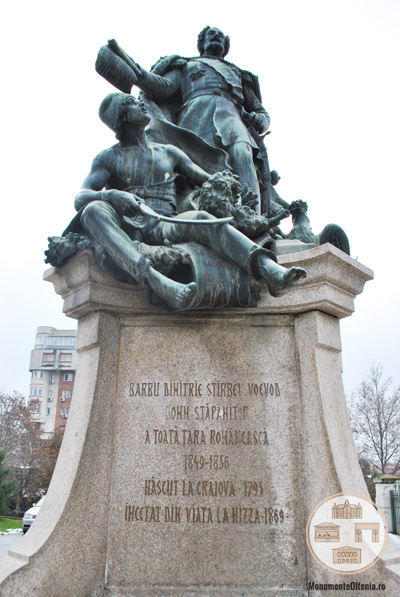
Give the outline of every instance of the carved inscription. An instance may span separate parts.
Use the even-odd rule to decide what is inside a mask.
[[[210,405],[208,403],[202,405],[191,407],[187,405],[171,405],[166,406],[166,419],[177,420],[188,420],[190,419],[198,421],[227,421],[246,420],[249,416],[249,409],[247,406],[229,405]]]
[[[241,397],[246,389],[250,396],[280,396],[280,389],[278,383],[265,382],[257,383],[248,383],[244,389],[244,384],[239,383],[221,382],[199,383],[197,381],[191,382],[150,382],[131,382],[129,385],[129,396],[134,397],[185,397],[189,398],[200,397]]]
[[[285,515],[283,510],[272,507],[264,507],[260,508],[248,507],[214,507],[197,506],[183,507],[174,505],[168,506],[146,506],[131,504],[125,504],[125,520],[128,522],[171,522],[179,523],[184,522],[188,523],[235,524],[259,524],[270,525],[284,522]]]
[[[234,446],[264,445],[268,445],[268,438],[266,429],[258,430],[237,430],[229,429],[221,431],[212,429],[204,431],[203,429],[154,429],[145,431],[145,444],[166,445],[178,444],[183,446],[188,445],[200,445],[221,446],[236,445]]]
[[[156,453],[168,462],[173,461],[178,478],[159,478],[155,475],[141,481],[142,501],[138,495],[135,503],[125,503],[125,522],[144,523],[267,525],[282,525],[287,515],[279,505],[268,503],[270,497],[264,479],[243,479],[241,460],[249,450],[252,455],[259,454],[261,459],[269,445],[267,407],[268,401],[281,397],[281,386],[275,381],[240,382],[234,381],[146,381],[129,382],[128,396],[144,406],[151,401],[152,408],[160,409],[156,425],[139,432],[138,441],[152,450],[152,459]],[[159,462],[153,470],[161,470]],[[184,399],[177,404],[174,399]]]
[[[212,479],[195,481],[176,479],[158,479],[152,478],[145,480],[143,494],[146,496],[156,496],[160,495],[171,496],[203,496],[219,498],[223,497],[232,496],[243,495],[247,497],[260,496],[264,495],[264,489],[261,481],[250,481],[246,480],[240,481],[234,480],[218,480]]]

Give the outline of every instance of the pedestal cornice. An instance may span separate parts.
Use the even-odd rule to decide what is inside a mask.
[[[202,319],[205,315],[226,317],[230,314],[252,315],[269,314],[279,315],[286,314],[298,314],[315,310],[340,318],[350,316],[354,311],[354,298],[361,293],[366,282],[373,279],[373,272],[329,243],[307,251],[279,256],[279,263],[287,267],[296,266],[303,267],[307,272],[307,280],[281,297],[271,297],[266,286],[255,283],[255,288],[260,298],[256,307],[246,309],[240,308],[231,308],[197,311]],[[44,279],[53,283],[56,293],[64,298],[64,313],[70,317],[78,319],[95,311],[101,310],[122,315],[140,316],[147,315],[166,316],[169,312],[160,305],[150,304],[147,294],[136,286],[119,282],[97,265],[92,249],[87,249],[78,253],[61,268],[51,268],[45,272]],[[189,313],[181,312],[174,315],[184,318]]]

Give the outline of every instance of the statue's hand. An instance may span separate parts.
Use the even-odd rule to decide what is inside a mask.
[[[252,126],[259,134],[266,132],[269,123],[267,118],[263,114],[252,112],[251,113],[243,111],[243,118],[245,122],[248,126]]]
[[[138,80],[143,77],[145,71],[129,56],[126,53],[119,45],[115,39],[110,39],[112,40],[108,40],[108,45],[111,50],[123,60],[127,63],[132,70],[136,76]]]
[[[112,206],[119,215],[132,216],[138,214],[138,205],[139,201],[130,193],[113,189],[102,192],[103,200],[111,204]]]
[[[130,60],[128,64],[136,76],[139,81],[143,76],[144,74],[144,71],[140,65],[131,59]]]

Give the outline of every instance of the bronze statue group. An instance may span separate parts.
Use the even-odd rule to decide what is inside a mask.
[[[83,235],[89,238],[103,264],[114,273],[121,272],[131,281],[152,292],[164,305],[176,310],[192,309],[198,288],[195,274],[192,280],[179,281],[179,276],[166,274],[155,255],[165,248],[179,271],[179,248],[187,243],[197,243],[211,251],[218,258],[247,273],[248,277],[267,284],[272,296],[278,296],[303,280],[307,272],[297,267],[286,269],[279,265],[273,252],[273,225],[269,225],[271,181],[263,136],[268,130],[270,119],[262,104],[257,77],[224,60],[231,42],[219,29],[207,27],[198,35],[199,57],[186,58],[175,55],[160,60],[150,72],[143,69],[112,40],[100,50],[96,65],[97,71],[121,91],[107,96],[100,105],[99,117],[115,133],[118,143],[98,154],[75,200],[76,215],[63,236]],[[234,215],[239,213],[254,222],[265,222],[263,242],[259,242],[245,227],[241,229]],[[230,206],[222,219],[200,207],[196,199],[203,184],[203,195],[212,192],[215,213],[219,216],[222,204]],[[129,94],[132,86],[140,88],[140,100]]]

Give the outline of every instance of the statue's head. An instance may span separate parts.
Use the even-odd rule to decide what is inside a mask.
[[[279,182],[280,178],[281,178],[276,170],[272,170],[271,173],[271,183],[274,187]]]
[[[230,40],[229,36],[225,36],[221,30],[215,27],[206,26],[198,35],[197,46],[199,52],[201,56],[207,54],[223,58],[228,54],[230,46]]]
[[[99,109],[99,117],[111,130],[115,132],[117,140],[120,140],[123,134],[124,123],[140,126],[145,126],[150,120],[150,116],[144,104],[129,94],[121,93],[110,93],[102,102]]]

